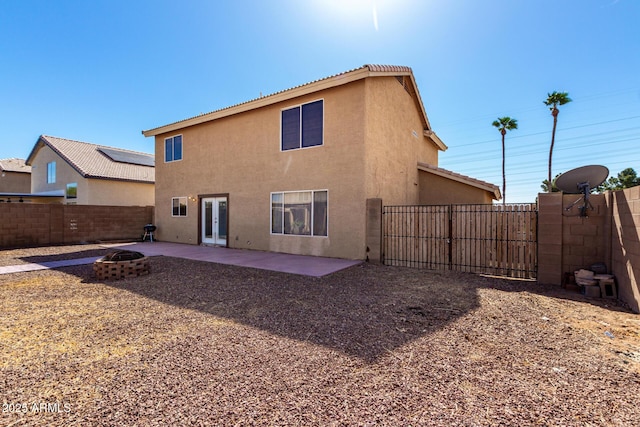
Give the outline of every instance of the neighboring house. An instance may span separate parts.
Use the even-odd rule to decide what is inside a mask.
[[[9,193],[29,193],[31,189],[31,167],[25,164],[25,159],[9,158],[11,159],[0,159],[0,198],[5,198],[1,195]]]
[[[31,194],[31,166],[25,164],[25,159],[10,158],[12,159],[4,159],[0,160],[0,203],[23,202],[39,202],[46,203],[54,201],[55,202],[61,200],[61,197],[53,196],[49,194],[43,195],[35,195]]]
[[[32,167],[31,194],[55,194],[62,197],[63,203],[70,204],[127,206],[154,206],[154,155],[43,135],[39,138],[25,163]]]
[[[368,199],[382,199],[384,204],[488,203],[500,197],[498,187],[437,168],[439,152],[448,148],[432,131],[411,69],[403,66],[364,65],[363,67],[230,107],[145,131],[144,136],[155,136],[156,170],[155,220],[159,240],[196,244],[209,244],[290,253],[357,259],[366,258],[366,204]]]

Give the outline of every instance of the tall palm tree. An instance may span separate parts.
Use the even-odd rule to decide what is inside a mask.
[[[505,136],[508,131],[517,129],[517,120],[507,116],[499,118],[492,123],[494,127],[498,128],[502,136],[502,165],[503,187],[502,194],[503,202],[503,206],[506,202],[506,186],[505,163]]]
[[[553,125],[552,136],[549,154],[548,171],[548,182],[552,182],[552,154],[554,146],[555,140],[555,136],[557,124],[557,118],[559,111],[557,107],[565,104],[572,101],[569,97],[567,92],[557,92],[555,91],[551,93],[548,93],[548,97],[544,102],[544,104],[550,107],[551,113],[553,117]],[[551,190],[549,188],[549,193]]]

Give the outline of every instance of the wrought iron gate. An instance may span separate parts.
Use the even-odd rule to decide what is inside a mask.
[[[387,206],[383,207],[383,256],[384,264],[434,269],[444,269],[530,279],[536,278],[537,266],[537,210],[535,204],[508,204],[506,205],[441,205]]]

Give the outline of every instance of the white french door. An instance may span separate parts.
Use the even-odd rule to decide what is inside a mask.
[[[227,197],[209,197],[202,199],[202,228],[202,243],[207,244],[226,246],[227,240]]]

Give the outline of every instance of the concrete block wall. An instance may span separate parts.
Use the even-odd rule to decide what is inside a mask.
[[[611,255],[612,271],[615,275],[618,286],[618,297],[625,302],[636,312],[640,312],[640,288],[638,284],[640,277],[640,185],[621,191],[613,192],[611,199],[612,211],[611,244]]]
[[[610,270],[611,267],[607,255],[607,248],[609,244],[609,234],[605,226],[605,219],[609,214],[604,194],[590,195],[590,202],[593,208],[587,210],[587,216],[580,216],[579,207],[583,206],[582,200],[568,210],[566,209],[583,196],[565,193],[562,198],[563,205],[562,222],[562,266],[563,272],[572,272],[584,268],[588,269],[592,264],[604,262]]]
[[[640,275],[640,186],[625,190],[590,196],[590,201],[594,208],[587,211],[588,216],[580,217],[578,208],[582,205],[581,201],[568,209],[581,196],[576,194],[548,193],[538,194],[538,283],[561,285],[565,274],[582,268],[589,268],[593,263],[604,262],[608,268],[608,272],[615,275],[618,286],[618,296],[636,312],[640,312],[640,291],[637,281]]]
[[[153,222],[154,208],[151,206],[141,207],[45,204],[12,203],[1,203],[0,208],[0,248],[17,247],[40,246],[54,244],[65,244],[112,240],[138,239],[142,235],[144,225]]]
[[[52,205],[37,204],[29,205],[21,203],[0,203],[0,247],[21,247],[47,245],[50,241],[51,230],[50,227],[50,210]]]

